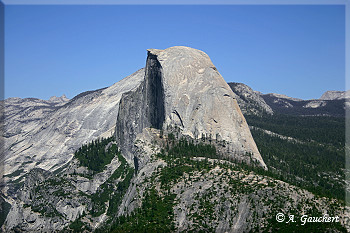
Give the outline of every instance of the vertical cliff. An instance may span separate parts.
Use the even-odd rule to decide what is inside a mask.
[[[256,146],[244,117],[230,88],[211,61],[207,54],[198,50],[182,46],[178,46],[163,50],[149,49],[145,70],[145,78],[138,88],[123,95],[120,102],[116,127],[116,137],[123,153],[131,163],[134,159],[134,142],[136,137],[144,128],[149,127],[166,130],[170,128],[180,128],[182,134],[195,139],[206,137],[221,142],[225,142],[225,148],[219,148],[219,151],[240,161],[250,162],[254,161],[262,166],[266,167]]]
[[[141,133],[144,128],[152,127],[154,128],[161,129],[165,118],[164,99],[164,91],[162,81],[162,68],[156,56],[148,52],[145,70],[145,78],[137,88],[129,92],[123,94],[119,106],[120,113],[118,114],[116,126],[116,138],[124,155],[130,163],[134,158],[133,145],[137,134]]]
[[[149,120],[152,127],[159,129],[161,129],[165,119],[164,98],[164,91],[162,81],[163,80],[162,75],[162,68],[156,56],[148,52],[148,56],[146,64],[144,85],[145,89],[145,94],[146,98],[145,101],[146,115]]]

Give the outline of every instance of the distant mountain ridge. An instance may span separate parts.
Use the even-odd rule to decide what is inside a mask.
[[[282,94],[278,94],[274,93],[264,94],[258,91],[255,91],[245,84],[229,82],[229,85],[236,95],[237,101],[243,113],[250,115],[258,115],[263,113],[272,114],[276,113],[280,114],[310,116],[332,116],[345,117],[345,106],[347,106],[346,98],[350,96],[345,94],[345,92],[339,91],[328,91],[324,93],[320,99],[302,100],[302,99],[290,97]]]
[[[54,102],[66,102],[70,100],[63,94],[61,97],[58,97],[54,96],[50,97],[49,101]]]
[[[303,101],[303,99],[295,98],[287,96],[288,95],[273,93],[269,93],[264,95],[267,95],[278,98],[282,99],[286,99],[296,101]],[[262,93],[261,95],[263,95]]]
[[[229,85],[233,92],[241,110],[245,114],[253,114],[255,115],[263,113],[271,114],[276,113],[295,115],[312,115],[335,116],[345,116],[345,107],[347,103],[346,99],[350,99],[350,90],[346,91],[327,91],[318,99],[305,100],[287,96],[283,94],[273,93],[264,94],[251,88],[247,85],[242,83],[228,82]],[[43,117],[54,108],[62,106],[69,102],[70,99],[63,94],[61,97],[52,96],[49,100],[43,100],[36,98],[24,98],[12,97],[5,100],[4,103],[6,104],[7,116],[17,114],[23,111],[40,111],[37,116]],[[93,91],[87,91],[79,94],[70,100],[75,100],[85,95],[98,91],[104,90],[105,88]]]
[[[237,83],[229,82],[228,84],[236,96],[235,97],[240,107],[242,112],[245,114],[258,114],[262,112],[264,112],[268,114],[273,114],[273,110],[272,109],[265,101],[262,97],[260,92],[257,92],[248,86],[242,83]]]
[[[330,100],[343,99],[350,98],[350,90],[346,91],[327,91],[319,98],[322,100]]]

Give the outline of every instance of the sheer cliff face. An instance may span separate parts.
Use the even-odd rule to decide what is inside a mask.
[[[217,70],[208,56],[203,52],[195,49],[179,46],[181,47],[173,47],[163,50],[149,49],[144,80],[137,90],[124,94],[120,103],[116,131],[116,135],[122,149],[129,161],[133,159],[133,145],[137,134],[141,133],[143,128],[150,127],[165,129],[176,126],[180,128],[183,134],[197,139],[205,136],[213,139],[224,140],[229,143],[228,151],[232,156],[243,155],[247,152],[251,153],[254,160],[266,167],[260,155],[252,136],[231,89]]]
[[[132,91],[123,94],[119,104],[119,112],[116,125],[116,138],[120,145],[122,151],[127,160],[132,161],[134,157],[133,145],[137,134],[141,133],[144,128],[152,127],[154,128],[161,129],[163,125],[165,116],[164,101],[164,91],[162,81],[162,68],[156,56],[148,52],[148,54],[145,71],[145,78],[138,88]]]

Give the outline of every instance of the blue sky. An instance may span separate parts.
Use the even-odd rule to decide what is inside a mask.
[[[163,49],[178,45],[189,46],[204,51],[209,55],[218,70],[227,82],[242,82],[263,93],[278,93],[304,99],[318,98],[327,90],[345,90],[345,7],[341,5],[245,5],[234,5],[158,6],[154,5],[140,6],[107,5],[109,6],[83,5],[74,6],[70,5],[32,6],[6,5],[5,10],[5,97],[32,97],[46,99],[53,95],[60,96],[65,93],[69,99],[84,91],[97,89],[111,85],[145,66],[147,48]]]

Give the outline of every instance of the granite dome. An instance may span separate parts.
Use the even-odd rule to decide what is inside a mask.
[[[243,160],[249,163],[249,159],[245,158],[246,153],[252,154],[252,158],[262,166],[267,168],[257,148],[245,119],[230,88],[211,61],[208,55],[199,50],[182,46],[177,46],[163,50],[149,49],[145,70],[145,79],[138,89],[123,95],[119,109],[117,124],[117,137],[125,153],[130,160],[133,158],[132,146],[137,135],[146,127],[153,127],[161,129],[175,126],[181,128],[182,134],[197,139],[204,136],[230,143],[223,153],[228,154],[238,160]]]

